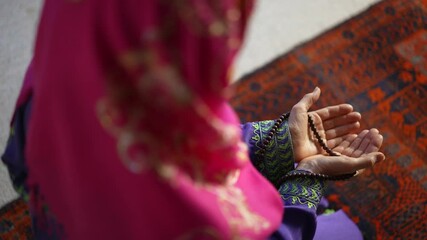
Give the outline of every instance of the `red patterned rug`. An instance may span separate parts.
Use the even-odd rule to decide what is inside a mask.
[[[329,199],[336,207],[343,208],[360,227],[366,239],[427,239],[427,0],[388,0],[379,3],[358,16],[281,56],[255,72],[246,76],[236,84],[236,95],[232,102],[243,121],[249,121],[275,118],[292,107],[304,94],[313,90],[316,85],[322,88],[321,100],[316,106],[323,106],[345,102],[353,104],[356,110],[361,112],[365,120],[362,124],[364,128],[377,127],[385,135],[384,148],[387,158],[386,162],[350,181],[331,184],[329,191]]]
[[[0,240],[7,240],[11,239],[18,240],[22,240],[33,239],[32,235],[31,222],[31,218],[30,218],[27,204],[21,199],[17,199],[6,205],[0,209]]]

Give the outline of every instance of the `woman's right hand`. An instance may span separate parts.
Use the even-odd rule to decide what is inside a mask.
[[[294,105],[290,113],[289,119],[288,123],[292,138],[293,150],[295,162],[299,162],[303,159],[314,155],[324,153],[324,151],[315,139],[313,134],[308,125],[308,115],[310,115],[317,130],[322,139],[325,139],[328,146],[333,147],[339,145],[343,142],[345,137],[354,132],[360,127],[360,122],[361,117],[360,113],[353,111],[353,107],[348,104],[340,104],[338,105],[325,107],[316,111],[308,112],[310,108],[319,98],[321,93],[320,89],[317,86],[314,91],[305,95],[298,103]]]
[[[311,171],[309,172],[324,174],[332,176],[346,174],[356,172],[369,168],[382,161],[385,160],[385,155],[378,151],[382,144],[383,138],[377,129],[373,129],[369,130],[365,130],[357,134],[348,134],[342,139],[337,139],[340,143],[331,150],[342,155],[338,156],[329,156],[318,154],[305,158],[298,164],[297,169]]]

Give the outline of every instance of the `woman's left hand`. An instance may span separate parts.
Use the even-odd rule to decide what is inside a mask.
[[[360,127],[359,120],[362,118],[359,112],[353,112],[353,107],[348,104],[342,104],[323,108],[312,112],[308,112],[311,106],[319,99],[321,91],[317,86],[312,93],[307,94],[292,108],[288,122],[291,133],[294,152],[294,158],[296,162],[299,162],[307,157],[323,153],[323,151],[320,147],[308,125],[308,113],[311,116],[318,132],[321,137],[326,140],[327,145],[331,148],[338,146],[345,140],[345,136],[349,135]]]
[[[328,156],[320,154],[310,156],[300,161],[296,169],[306,170],[315,173],[325,174],[331,176],[351,173],[355,172],[360,173],[364,170],[371,167],[372,167],[379,162],[386,160],[384,154],[379,151],[383,141],[383,137],[376,128],[368,130],[364,130],[358,134],[350,134],[337,146],[332,150],[334,151],[343,154],[339,156]]]

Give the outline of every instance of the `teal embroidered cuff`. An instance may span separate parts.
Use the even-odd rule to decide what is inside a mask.
[[[250,156],[253,163],[260,173],[264,175],[277,189],[280,185],[280,180],[283,175],[294,169],[294,160],[291,136],[287,121],[284,121],[280,126],[270,142],[265,148],[265,153],[261,155],[261,151],[264,141],[274,124],[274,120],[264,121],[249,123],[251,126],[244,126],[244,132],[250,136],[245,139],[248,144],[250,151]]]
[[[294,205],[303,205],[311,209],[312,207],[315,211],[323,195],[325,185],[325,181],[313,178],[303,177],[297,177],[288,180],[281,185],[279,189],[279,192],[283,201],[284,201],[285,206]],[[296,172],[300,171],[305,172],[300,170],[293,170]]]

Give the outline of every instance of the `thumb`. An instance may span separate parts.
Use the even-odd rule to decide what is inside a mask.
[[[313,91],[313,92],[307,94],[294,106],[292,110],[297,113],[299,113],[308,112],[308,111],[313,104],[319,99],[321,91],[320,88],[316,87]]]
[[[383,153],[379,152],[374,152],[367,154],[355,159],[354,164],[354,170],[358,170],[372,167],[376,164],[385,160],[385,156]]]
[[[375,152],[368,154],[364,155],[358,158],[349,157],[344,155],[338,156],[333,156],[315,155],[304,159],[298,164],[297,169],[307,170],[316,173],[331,175],[337,175],[350,173],[355,172],[359,170],[372,167],[375,164],[384,160],[385,158],[384,154],[380,152]]]
[[[317,86],[313,92],[305,95],[297,104],[293,106],[291,111],[288,124],[290,129],[294,146],[297,146],[297,142],[305,141],[307,137],[307,117],[308,119],[307,113],[309,109],[313,104],[313,103],[317,101],[320,96],[320,90]],[[298,155],[298,153],[295,154]]]

